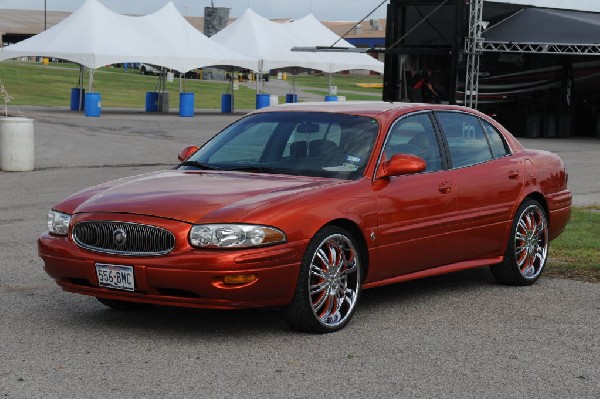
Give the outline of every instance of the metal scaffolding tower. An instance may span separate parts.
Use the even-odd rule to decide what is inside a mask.
[[[466,64],[465,91],[464,104],[469,107],[476,109],[478,105],[479,77],[480,65],[480,58],[483,40],[482,35],[484,28],[482,19],[483,11],[483,0],[470,0],[468,2],[469,9],[468,32],[465,42],[465,52],[467,57]]]

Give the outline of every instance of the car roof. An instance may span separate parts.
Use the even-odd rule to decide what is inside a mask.
[[[308,102],[284,104],[262,108],[255,113],[274,112],[318,112],[341,113],[368,116],[372,117],[392,111],[400,112],[402,114],[416,111],[429,110],[458,110],[478,114],[478,112],[468,108],[457,106],[417,103],[392,102],[376,101],[343,101],[341,102]]]

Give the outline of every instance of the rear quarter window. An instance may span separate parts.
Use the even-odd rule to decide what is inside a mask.
[[[482,123],[490,145],[494,158],[502,157],[509,154],[508,147],[505,142],[502,136],[493,125],[486,121],[482,119]]]

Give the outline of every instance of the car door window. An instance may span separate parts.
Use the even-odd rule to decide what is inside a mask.
[[[490,145],[494,158],[502,157],[509,153],[506,144],[499,133],[494,126],[493,126],[488,122],[482,119],[482,123]]]
[[[415,155],[425,160],[427,168],[426,172],[436,171],[442,169],[442,162],[438,143],[430,116],[426,113],[412,115],[397,121],[391,130],[384,149],[387,159],[396,154],[410,154]]]
[[[478,118],[475,116],[457,112],[437,112],[436,115],[443,131],[446,137],[452,160],[452,166],[456,168],[468,166],[484,162],[492,159],[492,155],[488,141]]]

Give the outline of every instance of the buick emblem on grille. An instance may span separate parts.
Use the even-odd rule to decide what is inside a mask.
[[[118,230],[113,231],[113,240],[114,244],[118,246],[122,246],[126,243],[127,239],[127,235],[124,230],[120,229],[116,229]]]
[[[172,233],[164,229],[154,226],[133,223],[104,221],[83,221],[75,224],[73,228],[73,238],[76,244],[81,247],[93,251],[111,254],[119,254],[129,256],[153,256],[162,255],[170,252],[175,247],[175,238]]]

